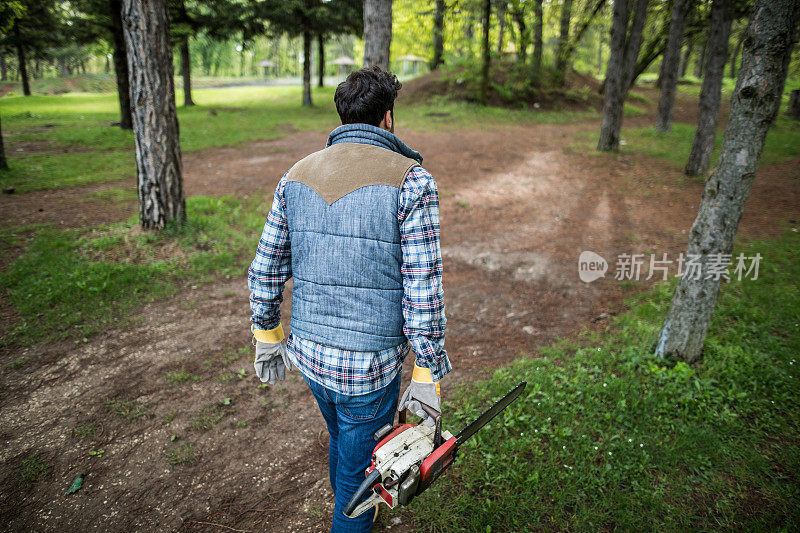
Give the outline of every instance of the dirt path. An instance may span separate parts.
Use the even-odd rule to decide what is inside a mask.
[[[3,361],[1,483],[0,517],[10,530],[172,530],[323,531],[331,516],[333,499],[327,485],[326,444],[323,422],[304,383],[295,372],[279,387],[261,389],[252,375],[247,324],[249,313],[246,284],[243,278],[185,290],[176,298],[144,307],[129,327],[90,339],[87,343],[31,347]],[[569,147],[578,131],[597,128],[597,123],[484,129],[444,133],[397,131],[411,145],[420,148],[440,188],[448,327],[447,347],[455,369],[444,385],[445,395],[457,381],[471,381],[561,335],[572,335],[598,317],[622,311],[622,296],[642,289],[648,282],[622,284],[613,280],[614,259],[621,253],[667,253],[674,258],[684,248],[703,185],[683,178],[679,169],[640,156],[620,157],[576,153]],[[270,194],[279,177],[295,160],[324,145],[325,132],[293,132],[280,140],[185,155],[186,187],[188,194]],[[800,218],[800,159],[760,169],[742,223],[742,234],[753,237],[780,232],[780,220]],[[581,250],[597,251],[611,263],[608,278],[587,285],[578,280],[576,264]],[[20,461],[34,452],[50,467],[40,483],[27,490],[18,481]],[[34,206],[38,193],[18,196],[15,220],[40,221]],[[191,443],[194,458],[187,464],[170,465],[167,452]],[[65,207],[79,201],[90,188],[62,190],[55,204]],[[414,530],[405,516],[382,520],[381,530]],[[99,210],[81,221],[65,218],[64,226],[95,223],[117,215]],[[73,496],[63,494],[79,473],[86,474],[84,488]],[[137,413],[135,405],[121,404],[114,399],[138,402],[141,415],[128,420],[113,410]],[[186,383],[171,384],[166,376],[183,370]],[[13,361],[27,361],[19,368],[4,366]],[[105,449],[101,458],[88,453]],[[283,317],[289,317],[288,297]]]

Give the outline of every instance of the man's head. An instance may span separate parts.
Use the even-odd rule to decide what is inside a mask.
[[[339,115],[343,124],[362,123],[370,124],[394,132],[393,106],[396,96],[402,85],[394,74],[387,72],[376,66],[371,66],[352,72],[343,82],[338,85],[334,98]]]

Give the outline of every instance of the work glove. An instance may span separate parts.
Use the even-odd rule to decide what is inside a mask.
[[[285,380],[285,370],[291,370],[291,363],[288,357],[282,326],[281,325],[271,330],[260,330],[253,327],[252,332],[256,343],[254,363],[256,374],[263,383],[275,384],[279,380]]]
[[[411,383],[402,396],[398,407],[398,411],[405,409],[414,414],[420,417],[427,426],[432,427],[435,425],[435,418],[423,408],[423,404],[426,406],[438,416],[441,415],[440,389],[438,381],[433,381],[431,374],[430,369],[418,366],[415,362]]]

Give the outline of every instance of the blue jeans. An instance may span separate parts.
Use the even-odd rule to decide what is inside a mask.
[[[398,371],[397,375],[386,387],[365,395],[351,396],[340,394],[328,389],[312,380],[304,377],[316,399],[327,425],[330,436],[329,451],[329,477],[335,496],[335,505],[331,533],[367,532],[371,530],[374,513],[369,511],[353,519],[347,518],[343,513],[343,509],[365,478],[365,471],[371,461],[371,456],[375,446],[374,433],[384,425],[392,423],[397,406],[402,372]]]

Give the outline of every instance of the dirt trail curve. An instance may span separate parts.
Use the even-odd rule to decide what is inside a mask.
[[[3,372],[0,518],[10,530],[64,531],[81,530],[118,531],[323,531],[331,516],[332,498],[327,482],[325,427],[309,392],[296,371],[278,387],[259,389],[252,374],[249,351],[247,288],[242,278],[184,290],[178,297],[144,307],[131,326],[90,339],[88,343],[37,346],[4,356],[3,365],[21,357],[32,362]],[[672,258],[684,248],[703,185],[683,179],[679,170],[639,156],[609,157],[574,152],[569,147],[579,130],[596,129],[597,123],[464,130],[450,133],[397,132],[411,145],[421,149],[440,189],[448,332],[447,347],[455,369],[444,387],[445,395],[456,381],[470,381],[558,336],[572,334],[602,314],[619,312],[623,295],[645,286],[605,279],[588,285],[578,281],[576,265],[579,252],[590,248],[611,261],[620,253],[667,252]],[[279,176],[297,159],[324,145],[325,132],[294,132],[280,140],[186,154],[186,188],[189,194],[271,194]],[[800,199],[796,186],[800,159],[760,170],[742,224],[746,236],[778,232],[777,218],[800,218]],[[35,451],[50,468],[40,483],[28,491],[17,481],[19,461]],[[130,421],[108,410],[107,399],[131,400],[146,407]],[[195,460],[185,465],[170,465],[165,452],[191,442]],[[35,222],[34,199],[45,192],[18,196],[20,218]],[[164,380],[167,373],[181,369],[203,379],[175,385]],[[56,192],[65,208],[87,192],[84,188]],[[66,497],[64,491],[79,473],[87,474],[82,491]],[[385,519],[379,530],[413,530],[405,515],[399,525]],[[65,226],[95,222],[115,214],[101,212]],[[79,438],[74,427],[97,427],[95,435]],[[106,450],[101,458],[88,455],[89,450]],[[283,318],[290,316],[287,297]]]

